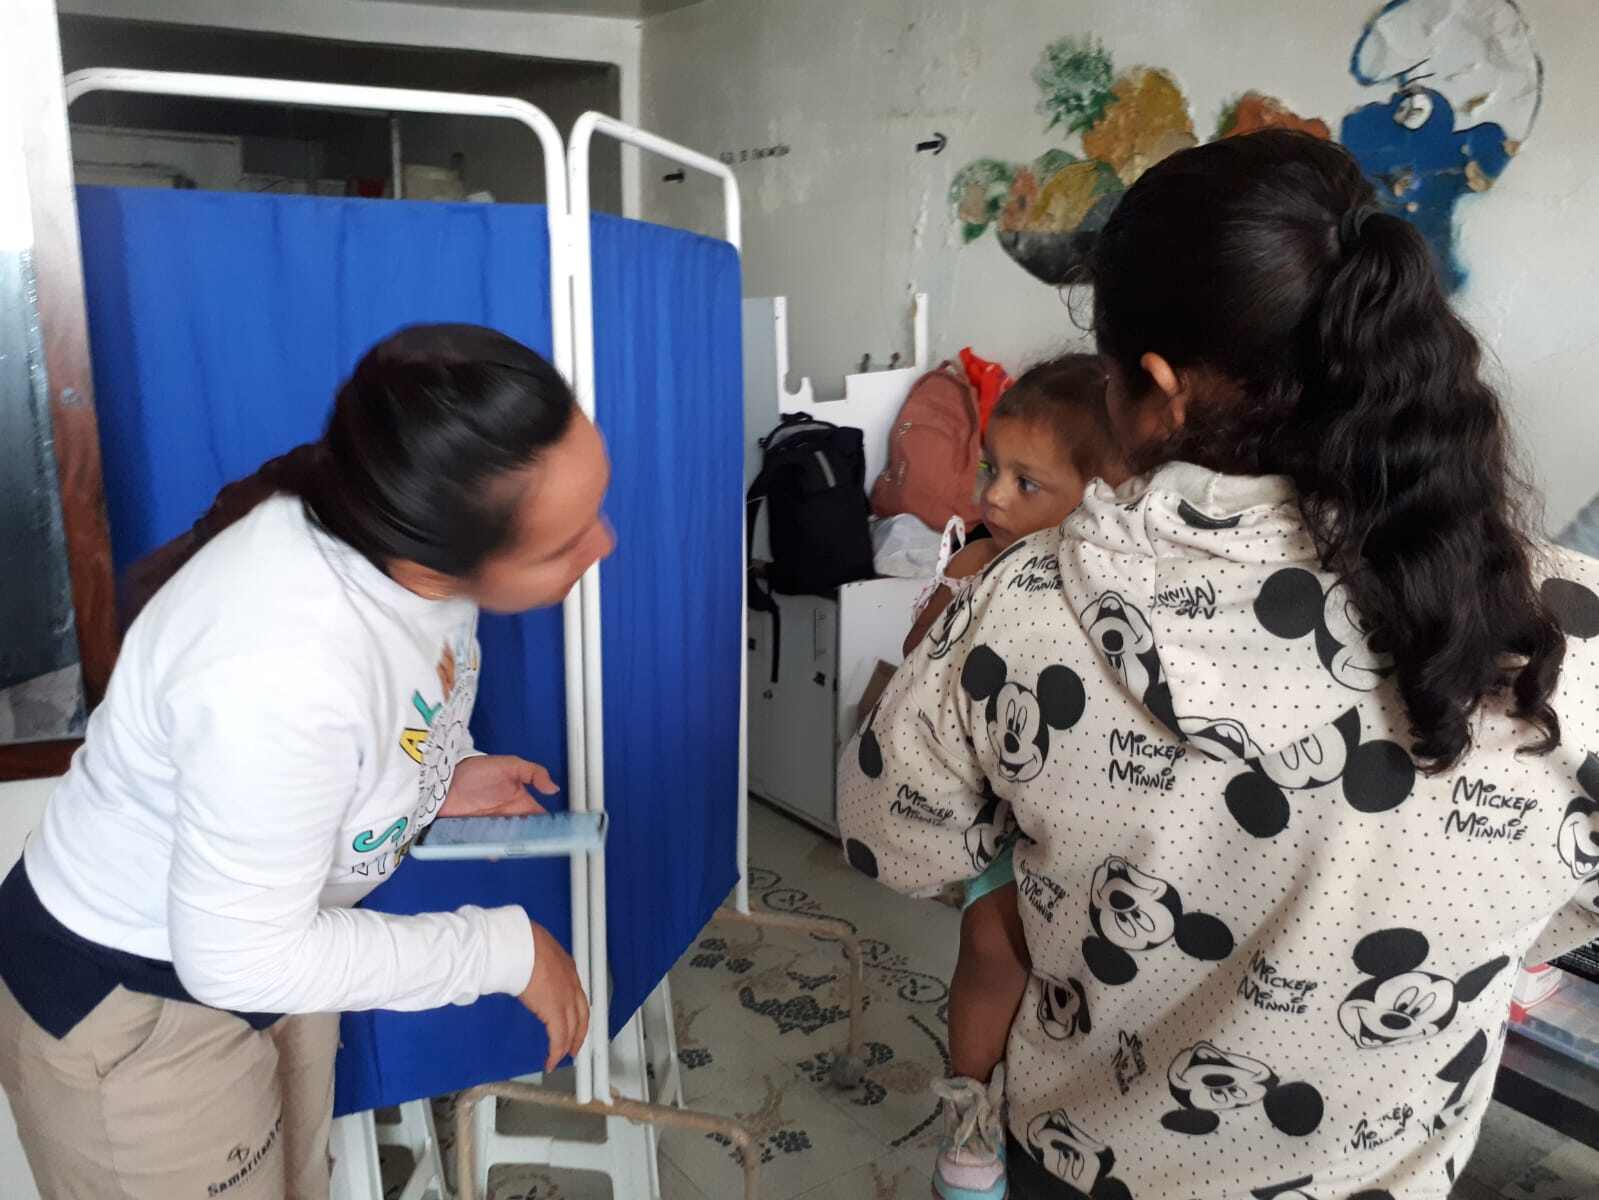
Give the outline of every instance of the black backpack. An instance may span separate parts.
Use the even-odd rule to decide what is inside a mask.
[[[779,638],[778,613],[770,594],[830,596],[839,585],[874,576],[862,436],[860,429],[840,427],[802,413],[785,414],[778,426],[759,443],[763,451],[762,469],[746,494],[747,535],[752,542],[756,519],[763,499],[767,507],[771,560],[762,578],[751,570],[749,607],[773,615],[773,680],[777,678]]]

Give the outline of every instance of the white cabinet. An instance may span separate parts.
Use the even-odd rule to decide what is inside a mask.
[[[888,578],[853,583],[839,590],[838,707],[835,727],[840,747],[854,735],[865,715],[856,708],[879,661],[898,666],[902,660],[901,647],[915,617],[914,602],[926,581]]]
[[[879,661],[899,664],[901,644],[912,623],[914,600],[924,583],[915,580],[877,579],[846,585],[832,597],[777,596],[781,631],[777,679],[773,679],[772,617],[753,611],[748,614],[748,757],[749,792],[836,836],[835,775],[839,751],[859,723],[856,707]],[[783,298],[745,299],[743,311],[746,449],[746,487],[760,468],[758,438],[773,429],[782,414],[801,411],[863,432],[868,486],[886,463],[889,430],[912,384],[927,368],[926,296],[917,295],[912,315],[916,343],[911,367],[846,376],[842,398],[816,398],[807,379],[793,392],[788,389],[787,308]],[[755,560],[766,554],[764,515],[757,521],[751,548]]]
[[[858,703],[879,660],[898,665],[901,643],[911,624],[913,603],[922,584],[914,580],[878,579],[847,585],[834,597],[775,596],[781,615],[777,678],[773,680],[772,617],[752,611],[749,624],[749,784],[751,792],[824,831],[836,834],[836,766],[839,753],[859,723]]]
[[[774,623],[771,614],[750,613],[749,708],[749,784],[751,792],[822,828],[833,829],[833,755],[836,691],[837,602],[810,596],[777,596],[780,619],[775,680],[773,667]]]

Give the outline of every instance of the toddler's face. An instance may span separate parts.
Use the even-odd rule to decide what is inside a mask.
[[[1000,549],[1032,533],[1059,525],[1081,502],[1088,481],[1079,473],[1057,432],[1039,423],[1004,417],[992,419],[986,434],[983,460],[979,469],[978,488],[983,520]]]

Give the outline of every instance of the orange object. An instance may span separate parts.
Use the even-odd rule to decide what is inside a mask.
[[[921,377],[911,388],[890,433],[887,464],[871,490],[872,511],[881,518],[909,512],[934,531],[942,529],[952,516],[959,516],[969,529],[980,517],[974,494],[981,451],[977,391],[954,364],[946,362]]]
[[[1217,137],[1227,137],[1245,134],[1268,128],[1286,128],[1298,130],[1327,141],[1332,137],[1328,125],[1318,118],[1304,118],[1290,110],[1278,99],[1250,90],[1238,98],[1230,116],[1224,119],[1223,127],[1218,130]]]
[[[977,394],[980,431],[985,433],[990,414],[1001,396],[1014,382],[1000,364],[983,359],[967,347],[959,351],[959,359],[969,381]]]

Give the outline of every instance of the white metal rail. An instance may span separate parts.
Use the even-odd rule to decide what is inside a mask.
[[[715,177],[722,185],[727,240],[737,251],[741,246],[741,205],[736,178],[727,166],[703,154],[603,114],[588,111],[577,120],[567,143],[572,278],[574,382],[580,406],[593,418],[595,414],[595,346],[593,312],[590,161],[593,138],[598,133]],[[588,741],[589,800],[597,809],[604,806],[603,696],[599,570],[595,566],[581,582],[584,660],[583,692],[589,708],[583,723]],[[591,994],[592,1028],[608,1029],[607,951],[604,902],[605,882],[603,848],[590,875],[590,945],[596,988]],[[741,601],[738,806],[738,906],[747,912],[747,812],[746,701],[745,606]],[[596,1055],[594,1065],[594,1089],[600,1097],[610,1096],[608,1055]]]

